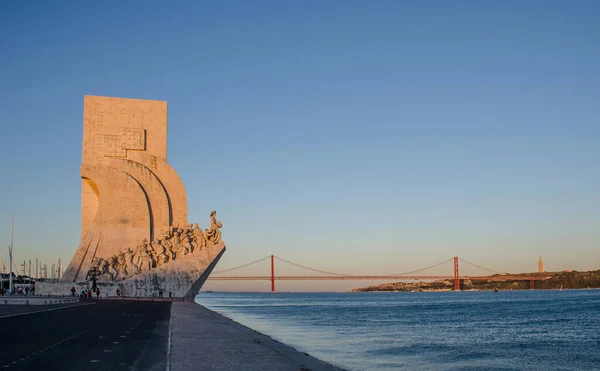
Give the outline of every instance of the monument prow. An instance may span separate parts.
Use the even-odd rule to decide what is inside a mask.
[[[66,285],[81,287],[99,284],[107,289],[114,289],[127,296],[157,296],[161,294],[190,298],[196,295],[225,250],[220,231],[222,223],[216,219],[216,211],[210,212],[209,227],[203,230],[196,224],[188,224],[187,196],[181,178],[167,162],[167,103],[162,101],[86,96],[84,100],[84,124],[80,173],[82,181],[81,241],[59,285],[39,284],[36,292],[57,294]]]

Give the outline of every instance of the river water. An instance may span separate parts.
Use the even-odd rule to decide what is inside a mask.
[[[540,291],[388,293],[199,293],[197,302],[236,321],[327,362],[349,370],[600,370],[600,290]]]

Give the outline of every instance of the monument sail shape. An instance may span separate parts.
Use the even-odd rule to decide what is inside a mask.
[[[84,96],[84,125],[80,173],[82,180],[81,211],[81,242],[62,278],[63,283],[74,283],[87,281],[90,270],[99,271],[98,281],[117,284],[124,295],[147,296],[157,295],[159,291],[172,292],[177,296],[194,296],[226,248],[220,237],[221,223],[217,221],[215,210],[210,214],[210,226],[204,231],[196,224],[188,224],[186,192],[178,174],[167,162],[167,103],[163,101]]]

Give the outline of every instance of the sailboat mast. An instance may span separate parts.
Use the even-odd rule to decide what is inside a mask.
[[[12,254],[13,242],[13,231],[14,217],[11,217],[11,232],[10,236],[9,257],[9,292],[12,293],[13,291],[13,282],[12,276],[13,258]]]

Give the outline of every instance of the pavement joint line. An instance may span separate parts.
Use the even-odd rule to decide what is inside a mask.
[[[171,356],[172,336],[172,308],[173,306],[171,304],[170,311],[170,317],[168,331],[167,347],[166,362],[166,371],[170,371],[171,369]]]
[[[93,303],[80,303],[73,305],[67,305],[63,307],[47,309],[43,310],[30,312],[14,314],[0,316],[0,319],[7,318],[15,317],[19,316],[46,312],[65,309],[78,307],[80,306],[97,304],[95,302]]]

